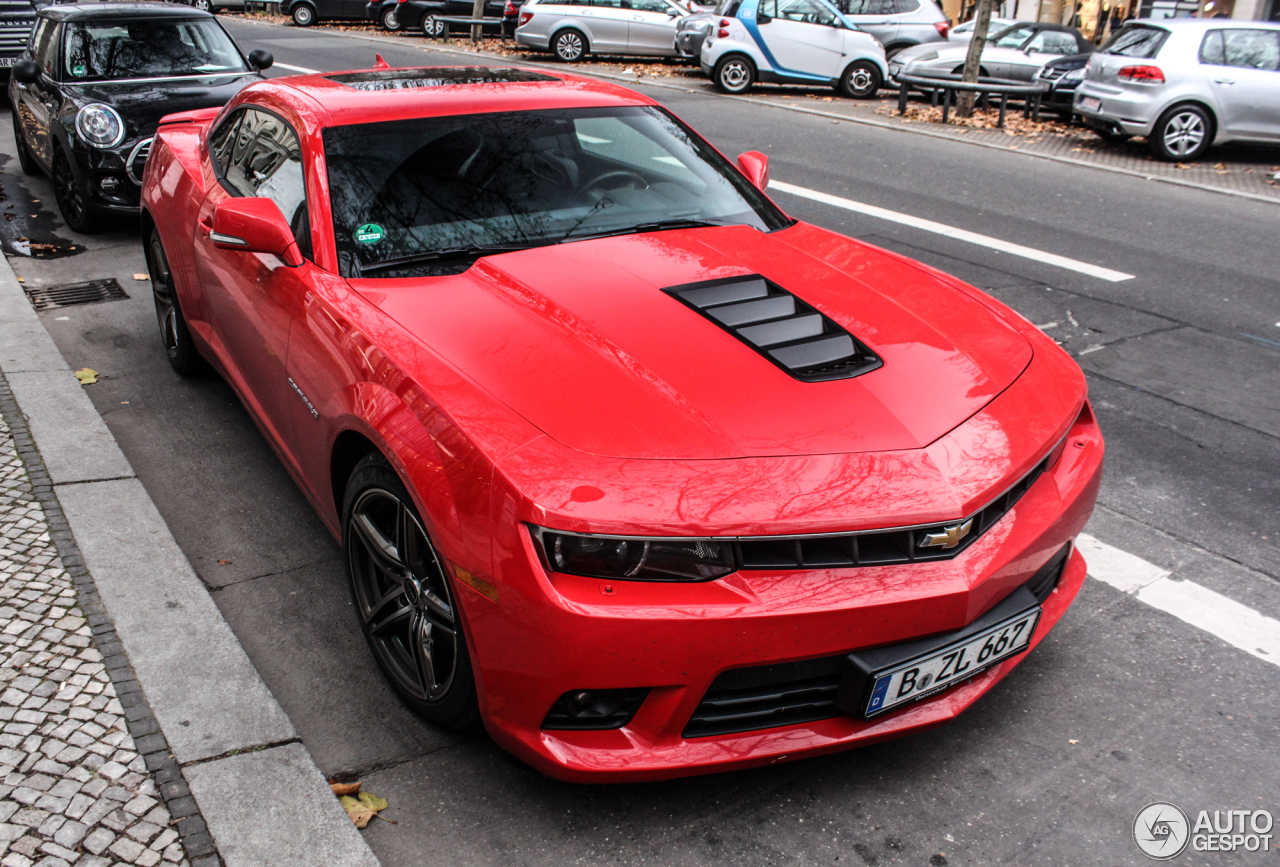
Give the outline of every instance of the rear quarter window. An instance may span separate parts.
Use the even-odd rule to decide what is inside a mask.
[[[1100,53],[1147,59],[1154,58],[1159,52],[1169,35],[1169,31],[1159,28],[1143,26],[1129,26],[1121,29],[1099,48]]]

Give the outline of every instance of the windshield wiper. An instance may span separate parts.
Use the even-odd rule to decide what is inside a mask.
[[[641,223],[618,228],[579,235],[567,234],[561,238],[561,242],[573,241],[628,234],[634,234],[655,231],[723,226],[732,224],[722,222],[681,218]]]
[[[367,273],[409,267],[421,263],[460,258],[476,258],[497,253],[519,251],[542,245],[538,243],[523,243],[517,244],[471,245],[412,254],[378,261],[367,265],[360,265],[361,273]]]

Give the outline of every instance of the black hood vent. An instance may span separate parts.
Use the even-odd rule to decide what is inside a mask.
[[[791,376],[804,382],[818,382],[850,378],[880,368],[884,362],[865,345],[838,324],[802,300],[759,275],[747,275],[668,287],[665,292],[735,336]]]

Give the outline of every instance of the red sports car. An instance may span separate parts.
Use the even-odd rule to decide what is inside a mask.
[[[575,781],[645,780],[773,763],[874,742],[947,722],[989,690],[1059,621],[1084,581],[1085,564],[1071,544],[1094,508],[1104,449],[1078,365],[1026,320],[976,289],[906,258],[790,218],[768,199],[766,157],[744,153],[735,165],[670,113],[641,94],[595,80],[510,68],[377,69],[271,80],[245,88],[223,109],[169,116],[158,131],[144,175],[144,237],[164,344],[179,374],[211,363],[232,385],[345,551],[356,606],[374,658],[406,703],[432,723],[459,728],[480,719],[499,745],[549,775]]]

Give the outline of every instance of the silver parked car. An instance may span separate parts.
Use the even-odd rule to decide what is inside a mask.
[[[514,33],[517,43],[534,49],[549,50],[561,61],[576,62],[591,53],[610,55],[677,56],[676,31],[679,20],[691,13],[689,9],[671,0],[529,0],[521,7],[520,24]]]
[[[980,62],[980,74],[985,77],[1030,81],[1045,63],[1057,57],[1091,52],[1095,48],[1076,28],[1052,23],[1025,23],[1006,28],[992,35],[983,49]],[[917,75],[961,73],[970,44],[966,41],[955,45],[921,46],[903,51],[890,61],[890,75],[896,78],[900,72]]]
[[[967,42],[971,40],[976,23],[976,18],[968,21],[950,29],[948,36],[950,42]],[[991,17],[987,33],[991,36],[1006,28],[1017,24],[1017,20]]]
[[[698,12],[680,19],[677,25],[676,42],[678,53],[684,58],[696,60],[700,57],[702,45],[710,31],[721,17],[734,17],[743,0],[721,0],[712,11]]]
[[[849,21],[881,42],[885,47],[886,56],[892,58],[898,53],[915,45],[946,43],[950,26],[949,20],[935,0],[834,0],[835,4]]]
[[[1235,141],[1280,144],[1280,24],[1222,19],[1162,19],[1131,21],[1107,41],[1089,61],[1083,82],[1076,90],[1074,109],[1105,138],[1117,139],[1143,135],[1154,154],[1161,159],[1183,161],[1199,158],[1211,144]]]

